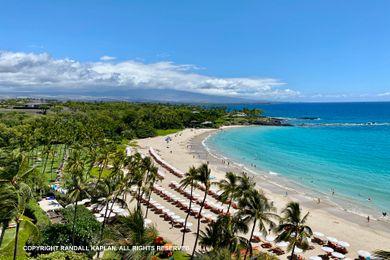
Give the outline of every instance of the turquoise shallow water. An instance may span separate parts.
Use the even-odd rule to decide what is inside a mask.
[[[374,122],[382,122],[377,124],[360,118],[361,121],[353,120],[345,116],[344,120],[338,115],[337,120],[332,121],[330,114],[328,119],[317,119],[318,122],[296,123],[296,117],[290,121],[297,124],[293,127],[259,127],[237,128],[222,131],[207,139],[206,145],[218,153],[248,166],[253,165],[268,173],[277,174],[311,189],[330,196],[331,192],[335,191],[334,197],[353,202],[354,210],[359,210],[359,206],[372,208],[378,211],[390,212],[390,127],[384,117]]]

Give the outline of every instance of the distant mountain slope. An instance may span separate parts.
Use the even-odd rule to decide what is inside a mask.
[[[90,90],[78,89],[72,92],[70,91],[55,91],[47,89],[42,89],[38,91],[25,89],[25,91],[12,93],[13,92],[0,92],[0,97],[45,97],[65,99],[76,99],[99,100],[118,100],[140,102],[158,102],[181,103],[248,103],[259,102],[259,101],[242,98],[209,95],[183,91],[163,89],[115,89],[108,91],[107,89],[99,90],[95,90],[92,94]]]

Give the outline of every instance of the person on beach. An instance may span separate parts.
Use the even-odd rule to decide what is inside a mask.
[[[367,216],[367,221],[369,224],[370,220],[370,216]]]

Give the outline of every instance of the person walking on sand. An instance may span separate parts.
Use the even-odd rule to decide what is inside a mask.
[[[370,216],[367,216],[367,221],[369,224],[370,220]]]

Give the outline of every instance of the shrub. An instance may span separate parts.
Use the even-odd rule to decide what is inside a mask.
[[[64,218],[65,224],[56,224],[50,225],[44,228],[41,232],[41,236],[40,241],[37,242],[36,245],[47,246],[68,246],[72,245],[73,239],[73,235],[72,233],[73,229],[74,207],[69,207],[62,210],[62,214]],[[75,238],[74,245],[82,247],[90,247],[97,244],[99,231],[101,226],[99,222],[95,218],[93,214],[87,209],[83,206],[77,206],[77,212],[76,223],[74,236]],[[38,254],[44,252],[30,252],[35,256]],[[89,252],[88,255],[91,256],[96,252]]]
[[[39,257],[34,258],[30,258],[30,260],[49,260],[53,259],[60,260],[71,260],[69,259],[76,260],[87,260],[90,258],[84,254],[77,253],[72,251],[57,251],[47,254],[37,256]]]

